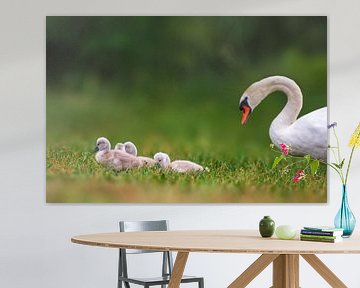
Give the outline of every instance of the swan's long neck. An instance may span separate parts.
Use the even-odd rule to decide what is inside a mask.
[[[284,93],[287,97],[287,102],[285,106],[275,119],[273,121],[271,125],[272,129],[280,129],[285,128],[293,124],[296,120],[302,108],[302,101],[303,97],[300,89],[298,85],[292,80],[288,78],[280,76],[273,76],[260,81],[260,82],[264,81],[265,92],[263,98],[265,98],[270,94],[276,91],[280,91]]]

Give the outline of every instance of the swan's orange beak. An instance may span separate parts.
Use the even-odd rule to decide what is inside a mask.
[[[246,105],[242,105],[241,109],[242,111],[242,117],[241,121],[242,125],[244,125],[249,117],[250,113],[251,113],[251,109],[250,107]]]

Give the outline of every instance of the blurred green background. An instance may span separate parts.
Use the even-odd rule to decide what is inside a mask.
[[[246,126],[241,127],[238,103],[242,93],[251,83],[271,75],[283,75],[295,80],[301,88],[304,96],[304,104],[301,115],[326,105],[327,95],[327,17],[72,17],[47,17],[46,29],[47,123],[47,202],[124,202],[117,192],[111,197],[90,197],[73,183],[91,181],[112,182],[118,188],[125,183],[143,183],[139,175],[131,179],[123,180],[124,175],[110,174],[99,176],[89,167],[95,163],[90,153],[98,137],[105,136],[114,144],[128,140],[136,144],[140,154],[152,156],[157,151],[169,152],[171,159],[190,159],[212,167],[211,159],[226,163],[233,161],[240,164],[258,162],[269,164],[274,156],[269,147],[270,142],[268,131],[271,122],[286,103],[286,97],[280,93],[275,93],[266,99],[254,112]],[[322,189],[321,197],[292,200],[288,197],[272,198],[276,202],[289,201],[312,202],[326,202],[325,175],[323,171],[323,178],[313,191]],[[235,183],[224,180],[220,183],[215,183],[220,191],[227,191],[227,186]],[[241,182],[241,188],[265,188],[255,180],[247,186]],[[70,188],[80,197],[65,194]],[[185,188],[192,192],[195,179]],[[214,201],[205,197],[198,202]],[[273,187],[269,193],[281,193]],[[240,187],[235,185],[232,189],[237,193]],[[235,197],[232,201],[248,201]],[[165,184],[176,186],[178,179],[174,182]],[[261,198],[249,202],[264,202]],[[178,201],[176,197],[168,201]],[[67,186],[63,183],[73,181]],[[156,186],[157,181],[149,183]],[[162,202],[157,199],[148,201]]]

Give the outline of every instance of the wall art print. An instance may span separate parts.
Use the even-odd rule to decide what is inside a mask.
[[[327,17],[189,17],[145,16],[117,17],[49,16],[46,20],[46,119],[47,123],[46,164],[46,199],[48,203],[323,203],[327,201],[326,178],[327,133]]]

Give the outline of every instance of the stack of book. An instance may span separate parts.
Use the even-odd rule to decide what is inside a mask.
[[[301,231],[300,235],[300,239],[303,241],[311,241],[322,242],[335,243],[341,241],[342,241],[343,229],[339,228],[329,227],[322,227],[318,226],[316,227],[304,227]]]

